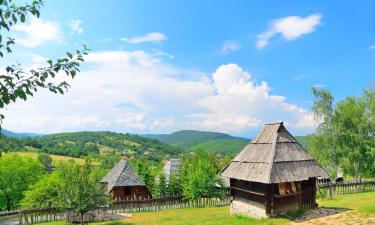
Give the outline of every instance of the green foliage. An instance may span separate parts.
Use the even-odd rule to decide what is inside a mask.
[[[157,181],[155,185],[155,192],[154,190],[155,197],[157,197],[161,198],[167,196],[168,196],[167,184],[166,177],[165,173],[163,172],[162,171],[158,177]]]
[[[160,142],[160,141],[133,135],[111,132],[75,132],[73,133],[67,133],[53,134],[40,137],[27,138],[19,139],[23,146],[30,146],[35,148],[42,152],[46,152],[52,154],[63,155],[75,157],[86,156],[92,154],[98,155],[100,151],[100,148],[106,147],[106,149],[111,149],[109,153],[121,155],[125,150],[134,152],[134,157],[141,158],[157,162],[159,162],[163,159],[172,155],[177,155],[181,150],[175,147]]]
[[[220,169],[218,165],[214,155],[202,149],[197,149],[199,150],[195,151],[193,156],[188,155],[184,157],[182,167],[180,173],[180,179],[182,188],[183,196],[190,199],[196,199],[210,197],[222,197],[223,191],[219,188],[215,186],[218,185],[223,187],[223,181],[218,176]]]
[[[171,174],[169,177],[167,185],[167,191],[169,196],[181,196],[182,194],[182,189],[180,177],[178,172],[177,174]]]
[[[105,155],[101,157],[100,156],[101,163],[101,167],[105,169],[109,169],[108,170],[113,168],[114,166],[120,159],[118,156],[111,154],[107,154]]]
[[[102,186],[100,186],[98,182],[104,175],[104,171],[100,169],[91,167],[91,162],[87,159],[84,166],[81,166],[72,162],[60,162],[52,173],[44,175],[38,182],[30,186],[28,190],[24,193],[25,197],[21,200],[21,207],[24,209],[41,209],[50,208],[67,209],[73,206],[76,212],[81,212],[77,210],[85,210],[85,208],[94,208],[106,203],[108,197],[104,195],[105,191]]]
[[[41,177],[44,171],[43,165],[40,162],[29,157],[20,157],[14,154],[7,154],[0,158],[0,210],[9,210],[17,208],[19,202],[23,197],[23,192],[31,185],[38,181],[39,177]]]
[[[45,168],[48,172],[49,171],[52,169],[52,165],[53,161],[49,154],[47,153],[40,153],[37,158]]]
[[[333,98],[328,90],[321,90],[313,89],[313,93],[315,97],[313,110],[315,115],[321,122],[316,133],[309,138],[311,145],[310,151],[331,173],[334,178],[338,168],[343,169],[345,175],[353,177],[356,179],[361,179],[365,177],[370,178],[375,176],[375,109],[375,89],[371,87],[364,91],[362,96],[358,97],[350,96],[343,100],[333,104]]]
[[[153,192],[155,177],[151,172],[150,164],[145,160],[137,160],[135,164],[135,169],[150,191],[151,193]]]
[[[206,149],[211,152],[216,153],[228,154],[229,155],[234,156],[245,147],[248,143],[248,142],[241,139],[231,139],[225,140],[212,140],[203,142],[193,146],[190,150],[197,149]]]
[[[155,138],[165,143],[182,148],[186,150],[191,150],[200,148],[204,148],[209,150],[213,152],[230,153],[235,153],[241,150],[244,145],[250,141],[244,138],[234,137],[227,134],[221,133],[200,131],[188,130],[181,130],[168,135],[154,135],[149,137]]]
[[[88,212],[95,209],[100,206],[107,205],[109,197],[106,194],[105,187],[99,184],[99,178],[98,174],[93,171],[93,168],[89,159],[86,159],[84,166],[80,166],[76,164],[62,164],[57,172],[62,181],[59,185],[61,192],[59,193],[61,201],[61,207],[64,209],[68,209],[81,215],[81,221],[83,225],[83,216]]]
[[[2,109],[8,105],[14,103],[18,100],[27,100],[28,97],[32,96],[40,89],[46,89],[54,93],[64,94],[70,86],[66,81],[55,81],[58,79],[53,79],[61,73],[64,74],[73,79],[79,71],[80,62],[84,61],[83,56],[88,54],[89,49],[84,45],[82,51],[76,49],[75,56],[71,53],[67,52],[66,57],[62,57],[54,61],[50,60],[47,61],[48,65],[43,67],[26,71],[19,65],[13,65],[5,66],[5,72],[0,75],[0,109]],[[16,42],[12,36],[12,27],[18,23],[24,23],[29,15],[39,17],[42,4],[42,0],[35,0],[30,3],[15,3],[11,0],[2,0],[0,3],[0,13],[1,17],[0,22],[0,29],[3,31],[0,35],[0,57],[3,58],[7,54],[12,53],[12,46]],[[0,114],[0,125],[4,118],[4,114]]]
[[[20,204],[23,209],[35,209],[58,208],[62,208],[61,201],[61,191],[60,186],[61,182],[63,182],[56,172],[44,175],[38,182],[31,186],[29,188],[24,194],[25,196],[22,200]]]

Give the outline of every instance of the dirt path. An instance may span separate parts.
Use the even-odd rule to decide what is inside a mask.
[[[375,215],[369,216],[364,216],[360,214],[354,210],[328,209],[320,208],[320,209],[313,210],[307,213],[307,215],[292,224],[295,225],[375,225]]]

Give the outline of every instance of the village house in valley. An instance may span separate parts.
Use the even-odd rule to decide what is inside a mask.
[[[178,176],[180,170],[181,164],[181,160],[179,159],[170,159],[165,165],[163,168],[162,172],[165,174],[167,184],[169,181],[171,176]]]
[[[287,131],[282,122],[267,123],[262,131],[233,159],[227,167],[222,170],[221,175],[230,179],[230,193],[233,198],[231,205],[231,214],[242,214],[260,218],[267,217],[290,211],[294,211],[302,208],[307,209],[316,207],[316,186],[317,178],[327,179],[329,176],[325,170],[319,165],[293,136]]]
[[[120,160],[105,177],[102,178],[101,183],[107,185],[107,189],[108,193],[112,194],[114,198],[114,201],[121,202],[119,201],[138,200],[149,199],[152,197],[150,192],[145,184],[136,172],[126,160]]]

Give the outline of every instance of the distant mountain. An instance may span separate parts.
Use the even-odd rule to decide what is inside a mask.
[[[179,147],[185,150],[193,150],[199,148],[204,148],[208,150],[213,152],[228,153],[236,153],[242,149],[250,140],[245,138],[237,137],[232,136],[224,133],[213,132],[190,130],[183,130],[168,134],[151,134],[141,135],[144,137],[152,138],[160,140],[162,142],[169,144],[173,146]]]
[[[31,133],[24,132],[18,133],[14,132],[4,129],[1,130],[2,135],[6,136],[7,137],[18,138],[33,137],[37,137],[44,136],[43,134]]]

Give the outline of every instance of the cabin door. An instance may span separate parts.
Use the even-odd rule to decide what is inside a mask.
[[[310,178],[309,180],[303,181],[301,183],[301,187],[302,191],[301,196],[301,207],[304,209],[309,209],[314,208],[317,206],[316,201],[316,178]]]

